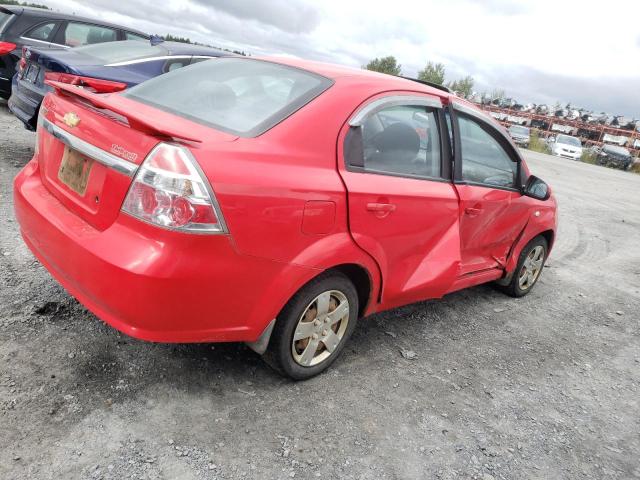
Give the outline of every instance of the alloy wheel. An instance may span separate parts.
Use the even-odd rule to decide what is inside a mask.
[[[330,290],[320,294],[309,304],[303,312],[294,331],[291,348],[293,358],[300,366],[309,367],[319,364],[330,357],[337,348],[344,336],[349,322],[349,303],[346,296],[338,290]]]
[[[521,290],[527,290],[532,287],[540,274],[544,261],[545,250],[543,246],[539,245],[530,251],[526,258],[518,275],[518,284]]]

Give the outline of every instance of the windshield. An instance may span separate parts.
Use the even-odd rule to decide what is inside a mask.
[[[78,47],[72,50],[95,58],[106,64],[113,63],[166,54],[166,50],[160,46],[153,46],[148,42],[144,42],[137,40],[131,40],[127,41],[121,41],[101,43]]]
[[[581,147],[581,143],[579,139],[577,138],[565,135],[559,135],[557,138],[557,143],[559,143],[574,146]]]
[[[156,77],[128,90],[122,95],[200,123],[241,136],[250,137],[260,135],[280,122],[326,90],[332,84],[331,80],[304,70],[269,62],[250,59],[223,58],[213,62],[203,62]]]
[[[520,135],[524,135],[528,136],[530,132],[528,128],[520,126],[511,126],[509,129],[512,133]]]

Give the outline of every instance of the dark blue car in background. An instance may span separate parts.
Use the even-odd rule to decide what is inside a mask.
[[[42,49],[31,47],[24,47],[18,71],[12,79],[12,93],[8,104],[11,111],[31,130],[35,129],[39,108],[44,96],[52,88],[45,84],[45,79],[80,85],[93,91],[105,93],[122,90],[164,73],[202,61],[221,56],[234,55],[223,51],[208,47],[175,42],[158,42],[152,41],[128,40],[91,45],[69,49]]]

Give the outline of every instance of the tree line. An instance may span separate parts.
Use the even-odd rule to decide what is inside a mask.
[[[461,95],[467,97],[473,93],[474,81],[473,76],[467,76],[463,78],[446,82],[445,79],[445,68],[444,64],[429,61],[425,67],[418,72],[417,80],[429,82],[447,87]],[[368,62],[363,68],[370,70],[397,76],[402,74],[401,66],[393,55],[388,57],[375,58]]]
[[[24,2],[13,0],[1,0],[0,3],[3,5],[11,5],[37,8],[49,10],[50,9],[48,6],[41,4],[34,3]]]

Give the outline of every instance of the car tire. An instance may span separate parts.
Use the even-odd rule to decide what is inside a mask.
[[[537,236],[528,243],[522,250],[519,256],[518,262],[511,279],[507,285],[499,285],[498,288],[508,295],[518,298],[528,295],[541,276],[548,253],[548,244],[545,238],[541,236]]]
[[[359,309],[357,292],[352,282],[344,275],[338,272],[329,272],[321,275],[307,284],[292,297],[277,317],[267,350],[263,356],[266,363],[279,373],[295,380],[306,380],[326,370],[339,356],[356,326]],[[331,315],[334,311],[339,313]]]

